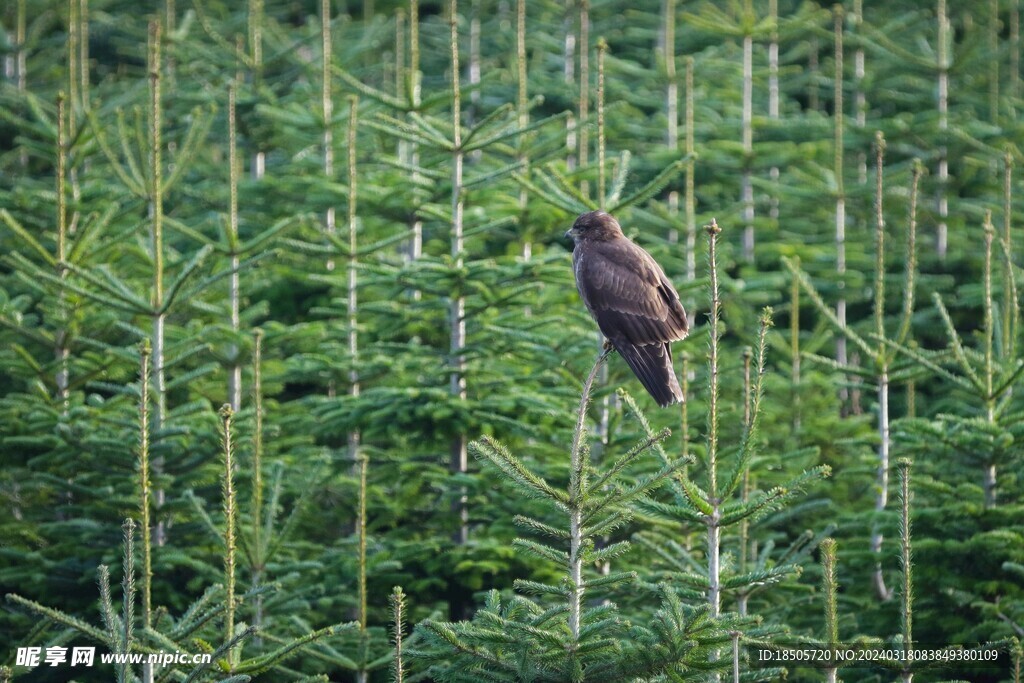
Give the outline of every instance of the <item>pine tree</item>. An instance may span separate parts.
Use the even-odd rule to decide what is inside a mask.
[[[410,654],[426,661],[453,659],[451,665],[437,668],[435,674],[445,680],[539,680],[631,680],[638,676],[670,671],[677,675],[690,668],[703,670],[708,646],[723,639],[718,625],[705,608],[688,610],[668,587],[663,588],[664,605],[649,628],[637,626],[626,632],[613,604],[589,607],[584,595],[596,589],[603,591],[635,578],[631,572],[586,578],[583,569],[626,552],[627,542],[596,548],[596,537],[629,521],[629,505],[681,469],[688,462],[682,459],[627,487],[620,481],[622,472],[668,434],[664,432],[644,439],[605,470],[590,466],[585,424],[592,387],[608,352],[601,353],[584,383],[570,453],[568,487],[564,489],[554,486],[490,438],[473,443],[475,452],[498,468],[525,495],[545,499],[552,508],[568,517],[568,530],[528,517],[518,517],[517,524],[533,533],[556,539],[556,543],[519,539],[516,544],[520,550],[558,566],[564,573],[559,586],[520,579],[516,584],[520,592],[545,597],[549,607],[519,596],[505,602],[494,591],[472,621],[453,624],[428,621],[419,625],[427,648]],[[614,639],[618,633],[628,633],[632,646]]]
[[[20,646],[84,641],[112,650],[199,649],[219,653],[210,669],[91,671],[104,679],[376,679],[479,678],[570,678],[578,663],[588,680],[780,678],[755,666],[752,648],[847,642],[890,646],[990,643],[1007,650],[989,678],[1019,679],[1021,622],[1017,274],[1020,2],[845,4],[840,10],[812,4],[555,2],[388,3],[164,2],[145,18],[125,0],[12,1],[0,8],[0,581],[12,596],[0,620],[0,641]],[[576,298],[562,234],[577,212],[604,206],[662,263],[698,321],[712,276],[696,258],[698,227],[715,215],[730,228],[716,245],[719,319],[676,347],[687,403],[645,415],[621,363],[603,363],[591,391],[584,479],[593,484],[666,427],[674,432],[614,473],[615,488],[583,490],[592,503],[645,486],[666,467],[680,467],[646,495],[622,505],[620,526],[582,529],[574,594],[570,515],[548,496],[506,495],[486,454],[452,470],[450,457],[472,438],[569,496],[566,440],[595,345],[593,324]],[[978,676],[893,662],[884,670],[843,667],[833,678]],[[904,211],[919,224],[916,264],[894,247],[889,223]],[[914,457],[913,500],[894,489],[883,477],[902,457]],[[885,133],[887,183],[869,171],[873,131]],[[40,672],[15,665],[14,648],[0,659],[0,680],[33,680]],[[570,659],[570,604],[579,597],[579,647]],[[714,374],[694,354],[715,337]],[[767,305],[783,325],[762,331],[756,318]],[[790,667],[789,680],[820,680],[830,674]],[[518,515],[559,534],[516,529]],[[848,341],[847,364],[834,363],[836,338]],[[714,450],[703,415],[718,416]],[[845,333],[830,318],[845,301]],[[815,553],[834,574],[822,584]],[[445,626],[445,612],[475,620]],[[216,408],[230,404],[230,430]]]
[[[905,342],[910,331],[911,318],[913,314],[916,271],[916,218],[918,184],[921,173],[920,164],[915,164],[910,191],[910,213],[907,232],[906,267],[903,285],[903,304],[896,333],[889,337],[885,325],[885,288],[886,266],[883,165],[885,141],[878,132],[875,146],[876,154],[875,271],[872,345],[848,325],[845,320],[828,308],[809,279],[790,262],[788,264],[795,279],[838,333],[852,342],[872,363],[872,367],[861,370],[835,361],[837,370],[873,377],[878,393],[878,412],[877,425],[879,436],[877,477],[876,513],[883,511],[887,505],[890,462],[890,433],[889,394],[891,374],[899,375],[899,367],[893,367],[896,358],[895,347]],[[886,600],[891,597],[891,590],[886,586],[880,560],[877,560],[873,578],[874,586],[879,599]],[[880,554],[883,536],[876,528],[871,536],[871,549],[876,555]],[[817,357],[822,363],[830,361]]]

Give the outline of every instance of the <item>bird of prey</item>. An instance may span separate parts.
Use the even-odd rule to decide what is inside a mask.
[[[684,400],[672,363],[671,342],[684,339],[688,332],[687,317],[674,286],[651,255],[624,235],[617,220],[607,212],[595,211],[580,215],[565,236],[574,239],[573,262],[575,279],[580,296],[606,339],[623,358],[656,402],[663,407]]]

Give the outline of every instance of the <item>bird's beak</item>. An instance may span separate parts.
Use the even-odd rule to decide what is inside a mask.
[[[564,238],[568,239],[572,239],[574,236],[573,230],[569,228],[564,234]]]

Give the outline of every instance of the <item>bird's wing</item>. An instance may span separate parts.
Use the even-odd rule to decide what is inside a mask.
[[[616,344],[616,349],[629,366],[645,388],[660,406],[664,407],[683,400],[682,392],[672,364],[670,343],[646,344],[639,345],[620,342]]]
[[[687,318],[674,287],[655,260],[644,250],[627,239],[619,239],[608,241],[582,241],[574,251],[574,267],[579,293],[604,334],[614,343],[621,341],[639,345],[669,342],[684,339],[688,331]]]

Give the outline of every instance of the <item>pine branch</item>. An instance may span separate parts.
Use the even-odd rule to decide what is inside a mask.
[[[881,343],[883,343],[908,356],[925,367],[934,372],[970,391],[977,392],[981,392],[981,387],[973,380],[951,372],[927,358],[919,351],[909,346],[903,346],[884,338]]]
[[[11,215],[9,211],[6,209],[0,209],[0,218],[7,224],[8,228],[22,239],[37,255],[41,257],[46,265],[52,268],[56,268],[57,264],[56,258],[44,247]]]
[[[257,675],[265,672],[287,658],[297,655],[303,647],[319,640],[331,637],[346,631],[358,629],[358,625],[352,622],[342,624],[338,624],[314,631],[292,640],[268,654],[240,662],[234,669],[235,673]],[[226,651],[255,632],[251,627],[237,636],[231,643],[225,643],[218,651]]]
[[[521,136],[548,125],[553,122],[565,119],[569,116],[569,112],[562,112],[542,119],[534,121],[523,127],[517,127],[511,130],[502,131],[480,140],[473,144],[468,144],[469,137],[463,144],[463,148],[466,152],[481,149],[485,149],[504,141]]]
[[[818,309],[821,314],[831,323],[835,330],[842,334],[860,348],[868,358],[875,358],[876,350],[871,348],[863,338],[850,327],[841,323],[836,316],[835,312],[824,301],[805,273],[796,266],[790,258],[783,257],[782,261],[798,281],[802,288]]]
[[[519,460],[513,456],[500,444],[485,436],[479,440],[472,442],[470,448],[478,458],[482,457],[491,461],[509,477],[523,487],[524,492],[535,497],[547,498],[561,506],[569,503],[569,495],[552,487],[540,476],[533,473]]]
[[[610,481],[617,478],[619,474],[642,455],[656,444],[659,444],[671,435],[671,431],[666,428],[656,434],[649,436],[635,445],[608,468],[587,487],[587,491],[599,491]],[[693,461],[689,458],[687,464]]]
[[[619,212],[621,209],[639,204],[655,196],[685,168],[689,157],[685,157],[666,167],[649,182],[631,194],[612,204],[608,211],[613,214]]]
[[[761,403],[763,396],[763,381],[765,370],[766,336],[768,330],[772,324],[772,311],[770,307],[766,307],[761,316],[757,355],[757,370],[748,407],[750,418],[744,425],[744,429],[740,444],[740,450],[733,473],[728,479],[722,493],[723,499],[731,496],[739,485],[748,467],[754,452],[753,444],[761,413]]]

